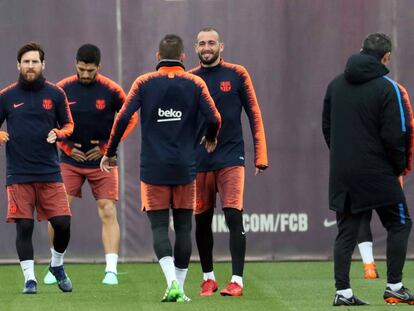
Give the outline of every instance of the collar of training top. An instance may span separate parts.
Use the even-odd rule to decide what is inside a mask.
[[[220,68],[223,64],[224,63],[224,59],[222,58],[220,58],[220,60],[218,64],[212,67],[208,66],[203,66],[203,64],[200,60],[200,68],[205,71],[211,71],[217,69],[215,68]]]
[[[170,59],[164,59],[160,60],[156,67],[156,71],[157,70],[161,67],[170,67],[177,66],[182,67],[185,71],[185,68],[182,62],[178,60]]]
[[[21,88],[27,91],[37,91],[41,89],[44,85],[46,79],[45,79],[42,74],[37,80],[30,82],[24,79],[22,75],[20,74],[18,79],[18,83]]]

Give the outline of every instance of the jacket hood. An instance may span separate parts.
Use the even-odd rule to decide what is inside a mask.
[[[369,55],[363,54],[355,54],[350,57],[347,62],[344,72],[345,79],[349,82],[355,84],[361,84],[385,75],[389,73],[389,70],[378,60],[374,57]]]

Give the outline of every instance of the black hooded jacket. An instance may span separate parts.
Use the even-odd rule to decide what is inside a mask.
[[[413,121],[412,112],[407,93],[403,87],[385,76],[389,71],[383,64],[374,57],[362,54],[355,54],[348,59],[344,73],[335,78],[328,86],[324,101],[322,128],[325,139],[330,151],[329,201],[331,209],[340,212],[349,211],[356,214],[365,210],[406,202],[398,177],[407,174],[411,168],[413,137]]]

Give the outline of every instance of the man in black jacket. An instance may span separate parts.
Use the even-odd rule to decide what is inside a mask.
[[[356,245],[362,214],[375,208],[383,225],[387,231],[387,284],[384,294],[384,300],[388,303],[403,303],[414,304],[414,296],[402,285],[402,272],[406,256],[407,244],[412,222],[408,212],[405,197],[398,178],[408,173],[411,168],[413,137],[412,111],[406,90],[387,76],[389,71],[386,66],[390,62],[392,44],[390,38],[384,34],[374,33],[365,38],[360,54],[352,55],[348,60],[344,73],[335,78],[328,86],[324,100],[323,119],[323,133],[330,152],[330,166],[329,199],[330,208],[336,212],[338,231],[334,246],[335,284],[337,290],[333,306],[368,304],[354,296],[350,285],[349,274],[352,253]]]

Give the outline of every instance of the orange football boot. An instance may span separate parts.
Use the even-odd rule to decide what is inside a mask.
[[[216,292],[218,288],[218,284],[215,280],[209,279],[206,280],[201,283],[200,296],[206,297],[207,296],[211,296]]]
[[[235,282],[232,282],[228,284],[226,288],[222,289],[220,293],[223,296],[242,296],[243,294],[243,289],[239,284]]]

